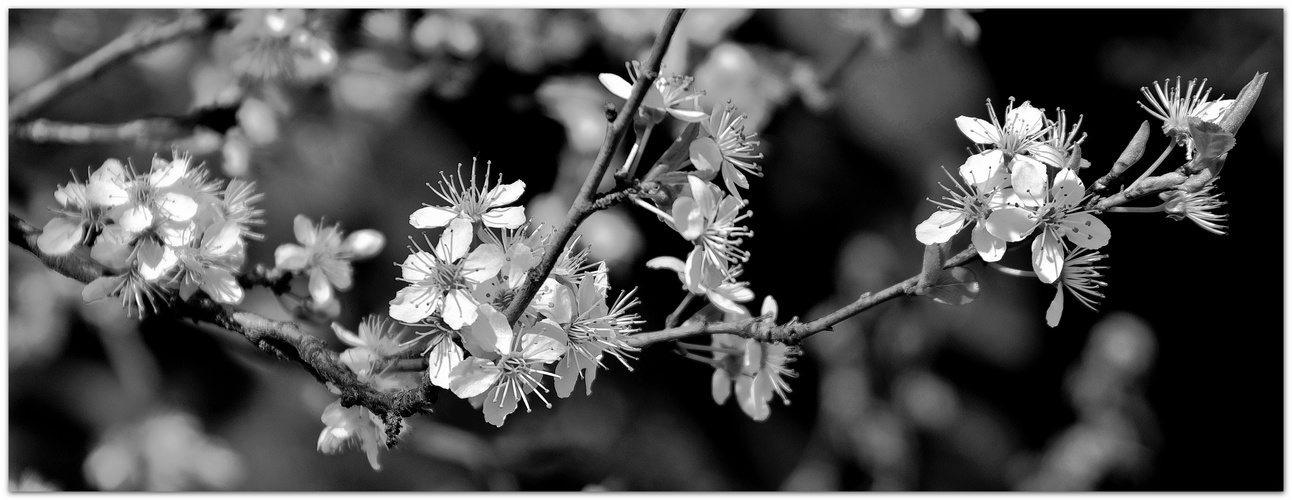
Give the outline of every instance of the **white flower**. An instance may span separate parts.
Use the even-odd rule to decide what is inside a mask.
[[[715,372],[712,381],[713,396],[716,403],[723,404],[730,394],[731,388],[734,382],[737,401],[743,411],[756,421],[766,420],[770,414],[769,402],[774,394],[779,396],[784,404],[789,404],[786,394],[791,391],[783,378],[797,375],[785,366],[795,359],[800,352],[797,348],[776,343],[768,343],[726,334],[715,334],[713,339]],[[778,312],[777,302],[769,295],[762,305],[760,321],[774,323]],[[748,319],[748,313],[730,315],[729,319]]]
[[[464,219],[455,219],[450,222],[431,252],[423,251],[419,248],[407,257],[402,265],[402,280],[409,283],[390,303],[390,316],[402,322],[417,323],[437,313],[449,327],[456,330],[476,320],[479,303],[472,292],[478,284],[497,274],[503,263],[502,249],[495,244],[482,244],[467,255],[473,237],[470,222]]]
[[[957,125],[964,135],[978,144],[991,145],[1003,152],[1007,162],[1018,155],[1025,154],[1057,168],[1063,167],[1061,160],[1062,156],[1055,148],[1044,142],[1044,136],[1048,128],[1044,114],[1041,110],[1032,107],[1028,101],[1015,108],[1012,96],[1007,106],[1005,123],[1000,123],[990,101],[986,101],[991,123],[977,118],[962,116],[956,118]]]
[[[560,326],[549,320],[540,320],[532,327],[523,329],[521,335],[516,335],[504,316],[488,304],[479,306],[479,315],[471,327],[463,333],[464,344],[473,355],[456,366],[449,375],[451,391],[460,398],[471,398],[482,405],[486,422],[502,427],[506,417],[516,409],[519,402],[524,402],[527,411],[531,410],[527,395],[534,392],[549,408],[551,403],[541,394],[548,391],[540,382],[544,375],[556,375],[546,370],[543,365],[557,361],[565,352],[567,339]]]
[[[1021,241],[1039,226],[1043,230],[1034,240],[1032,246],[1032,265],[1037,275],[1044,283],[1052,283],[1059,278],[1065,253],[1064,239],[1083,248],[1098,249],[1109,242],[1110,229],[1092,214],[1092,210],[1082,208],[1081,204],[1086,198],[1084,186],[1076,173],[1066,168],[1059,171],[1055,176],[1052,188],[1047,189],[1046,167],[1032,161],[1019,161],[1014,164],[1011,199],[1021,206],[1009,206],[994,211],[986,221],[987,229],[991,234],[1008,242]]]
[[[1078,134],[1084,118],[1083,116],[1079,116],[1078,121],[1071,128],[1067,128],[1066,112],[1060,108],[1057,112],[1058,119],[1054,121],[1047,120],[1048,127],[1046,135],[1046,142],[1060,154],[1062,163],[1066,166],[1075,150],[1086,138],[1085,132]],[[1079,171],[1091,166],[1089,160],[1082,158],[1076,168]]]
[[[525,223],[524,206],[504,207],[515,202],[524,193],[525,184],[522,180],[507,184],[498,184],[490,189],[488,165],[483,186],[477,188],[475,173],[475,160],[473,159],[471,182],[469,186],[463,183],[460,172],[455,186],[452,176],[446,178],[442,172],[438,188],[428,185],[435,194],[448,203],[448,207],[427,205],[411,214],[409,221],[414,228],[426,229],[447,226],[452,219],[461,218],[474,222],[479,220],[487,227],[514,229]]]
[[[555,387],[558,397],[568,397],[579,379],[584,377],[586,393],[591,395],[591,387],[598,368],[605,368],[602,360],[605,355],[612,356],[631,371],[626,359],[633,357],[625,351],[637,351],[623,341],[623,337],[637,330],[636,325],[641,323],[636,314],[631,314],[626,311],[637,304],[631,293],[621,294],[611,307],[606,306],[606,289],[598,285],[598,273],[590,273],[583,276],[574,289],[553,279],[547,280],[534,299],[536,309],[563,328],[567,337],[566,353],[556,368],[557,379]]]
[[[747,115],[738,114],[734,106],[729,101],[720,114],[715,111],[708,119],[700,122],[708,136],[696,138],[689,146],[691,162],[700,170],[713,171],[720,170],[727,190],[737,200],[743,205],[744,201],[736,187],[749,188],[748,182],[742,171],[761,177],[762,173],[761,168],[754,161],[764,157],[761,153],[754,154],[753,149],[761,142],[752,140],[757,134],[745,135],[743,123]]]
[[[87,185],[73,181],[57,189],[54,195],[60,206],[56,211],[61,215],[50,220],[37,240],[37,248],[48,255],[63,255],[68,253],[85,239],[88,230],[102,225],[99,219],[102,214],[101,208],[88,200],[86,196]]]
[[[669,214],[640,199],[634,200],[637,204],[653,212],[677,231],[686,239],[704,250],[704,258],[711,263],[721,277],[729,274],[732,267],[749,260],[749,252],[738,247],[745,237],[753,237],[753,232],[746,226],[736,225],[750,216],[752,212],[739,213],[744,204],[732,196],[727,196],[717,187],[692,175],[688,175],[688,185],[682,195],[675,199]]]
[[[353,446],[361,447],[366,454],[371,467],[375,470],[380,471],[379,450],[387,449],[386,438],[386,427],[378,417],[363,406],[356,406],[348,408],[341,407],[340,399],[326,406],[320,419],[326,426],[319,436],[317,447],[321,453],[334,454]]]
[[[723,271],[706,258],[701,247],[695,246],[685,262],[671,256],[656,257],[647,262],[646,267],[654,269],[668,269],[677,272],[684,289],[694,294],[703,295],[713,304],[720,309],[727,312],[738,313],[745,310],[739,303],[747,302],[753,299],[753,292],[743,283],[734,281],[739,274],[739,268],[730,270],[727,277],[723,278]]]
[[[1065,289],[1082,304],[1093,311],[1097,311],[1095,306],[1105,296],[1097,289],[1107,285],[1098,279],[1103,277],[1100,271],[1104,270],[1107,266],[1097,266],[1092,264],[1107,257],[1090,249],[1078,249],[1066,255],[1060,279],[1056,284],[1056,295],[1048,309],[1046,315],[1047,324],[1051,327],[1055,327],[1059,323],[1064,307],[1064,293]]]
[[[1224,206],[1225,202],[1220,199],[1220,193],[1212,193],[1214,184],[1208,183],[1204,188],[1196,192],[1188,193],[1178,190],[1162,193],[1158,195],[1166,201],[1164,208],[1170,218],[1177,221],[1189,219],[1203,229],[1214,234],[1221,235],[1226,234],[1227,215],[1214,212]]]
[[[1197,119],[1203,122],[1218,123],[1222,114],[1233,104],[1234,100],[1207,101],[1211,90],[1206,87],[1206,78],[1195,87],[1197,79],[1191,79],[1186,89],[1181,93],[1181,80],[1179,76],[1172,90],[1169,79],[1165,80],[1166,92],[1155,80],[1153,93],[1146,87],[1141,87],[1141,91],[1152,106],[1152,110],[1142,102],[1138,104],[1152,116],[1163,121],[1162,129],[1164,134],[1175,140],[1177,145],[1189,147],[1185,151],[1191,156],[1193,148],[1193,140],[1190,128],[1190,119]]]
[[[243,299],[244,293],[235,276],[245,257],[244,245],[241,239],[242,229],[238,224],[229,221],[206,228],[198,247],[182,246],[177,253],[178,263],[181,267],[180,278],[180,298],[187,301],[199,288],[217,302],[228,304],[238,304]]]
[[[276,266],[281,269],[297,272],[305,272],[309,277],[309,293],[316,303],[326,303],[333,298],[333,286],[338,290],[347,290],[352,284],[352,267],[350,261],[356,259],[356,250],[366,256],[376,254],[384,243],[385,238],[368,231],[357,231],[344,239],[338,225],[324,226],[321,221],[316,227],[306,215],[296,215],[293,226],[296,238],[300,244],[281,244],[275,251]]]
[[[364,349],[379,357],[386,358],[394,357],[400,354],[403,349],[398,338],[402,332],[379,316],[375,315],[370,315],[360,324],[357,335],[336,322],[332,324],[333,331],[341,341],[355,349]]]
[[[987,231],[985,222],[992,211],[1005,206],[1004,187],[1009,182],[1009,173],[1004,164],[1003,153],[999,150],[989,150],[969,157],[959,170],[964,185],[954,178],[955,190],[942,186],[950,196],[942,198],[947,202],[932,201],[942,208],[916,226],[916,239],[926,245],[940,244],[949,240],[971,221],[975,224],[972,236],[973,245],[985,262],[994,262],[1000,260],[1006,248],[1006,242]]]
[[[693,81],[692,77],[674,74],[671,78],[658,77],[647,90],[641,105],[642,110],[653,109],[661,113],[666,112],[676,118],[688,122],[698,122],[707,116],[704,112],[693,109],[680,109],[684,107],[696,108],[701,94],[690,91],[690,85]],[[611,73],[601,73],[598,80],[613,94],[623,99],[628,99],[640,69],[640,62],[634,60],[628,65],[628,72],[631,82]]]

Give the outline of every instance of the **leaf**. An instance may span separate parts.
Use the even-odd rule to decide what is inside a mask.
[[[1225,130],[1218,124],[1202,121],[1196,118],[1189,118],[1190,136],[1194,139],[1194,144],[1198,157],[1206,159],[1215,158],[1227,153],[1235,144],[1235,139],[1233,134]]]
[[[980,290],[980,286],[975,273],[965,267],[956,267],[942,273],[928,289],[925,295],[940,303],[951,305],[966,305],[973,301],[977,296]]]
[[[670,147],[654,164],[650,171],[642,179],[647,181],[654,180],[658,175],[676,171],[684,167],[686,162],[690,160],[690,144],[698,137],[699,129],[699,123],[690,123],[683,130]]]

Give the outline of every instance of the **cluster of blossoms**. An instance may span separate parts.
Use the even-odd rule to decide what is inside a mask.
[[[235,277],[245,258],[245,238],[260,238],[250,227],[260,223],[261,210],[252,207],[263,195],[255,193],[252,184],[236,179],[229,182],[209,178],[204,167],[191,165],[191,157],[175,152],[170,160],[154,157],[148,174],[139,174],[118,160],[111,158],[90,174],[86,183],[75,181],[57,188],[58,216],[48,222],[36,244],[47,255],[65,255],[80,246],[88,246],[90,256],[109,271],[86,287],[82,294],[86,302],[118,296],[129,313],[140,314],[158,309],[176,290],[184,301],[200,289],[217,302],[233,305],[242,301],[243,291]]]
[[[704,297],[729,319],[749,319],[751,315],[744,305],[755,297],[747,283],[737,281],[751,254],[739,245],[754,234],[744,223],[752,215],[740,190],[749,188],[747,175],[762,176],[754,133],[746,134],[743,123],[747,117],[729,102],[707,113],[698,109],[701,91],[692,91],[690,76],[658,77],[647,93],[642,108],[647,127],[638,122],[638,143],[633,152],[643,145],[650,127],[668,115],[689,123],[675,147],[686,148],[665,153],[643,180],[661,184],[659,191],[633,200],[636,204],[652,212],[693,246],[684,259],[663,255],[646,262],[649,268],[673,270],[690,296]],[[768,401],[777,393],[785,403],[788,389],[782,377],[793,373],[784,367],[796,356],[798,350],[779,344],[748,340],[732,335],[713,335],[714,346],[686,346],[691,349],[712,350],[714,358],[690,357],[715,367],[715,401],[720,404],[727,400],[733,381],[741,408],[755,420],[765,420],[769,414]],[[626,99],[631,89],[629,82],[610,74],[601,74],[601,81],[613,94]],[[769,296],[764,303],[763,321],[774,321],[776,304]],[[630,77],[635,80],[638,66],[629,66]],[[723,188],[713,182],[721,175]],[[720,375],[726,383],[718,384]]]
[[[988,100],[990,121],[962,116],[955,121],[963,134],[978,145],[979,152],[970,156],[952,178],[953,187],[942,186],[948,195],[935,202],[940,208],[916,227],[916,238],[926,246],[944,243],[972,223],[971,240],[980,257],[988,263],[1001,260],[1008,244],[1032,237],[1032,272],[1044,283],[1056,285],[1057,293],[1047,313],[1047,324],[1056,326],[1062,313],[1064,289],[1093,311],[1102,295],[1102,266],[1093,265],[1107,256],[1096,252],[1109,242],[1110,230],[1099,218],[1098,196],[1088,192],[1078,174],[1090,165],[1079,153],[1084,134],[1078,135],[1081,120],[1069,129],[1063,109],[1052,119],[1026,101],[1016,107],[1011,97],[1002,124]],[[1217,125],[1233,101],[1206,101],[1210,91],[1192,81],[1182,94],[1178,79],[1174,91],[1165,92],[1155,83],[1155,94],[1143,89],[1154,107],[1140,106],[1165,123],[1161,130],[1173,140],[1167,151],[1178,145],[1187,146],[1186,158],[1191,162],[1213,161],[1233,147],[1232,135]],[[1211,192],[1213,179],[1198,192],[1172,191],[1160,193],[1165,203],[1153,209],[1130,209],[1126,211],[1163,211],[1176,220],[1188,218],[1212,233],[1223,234],[1225,217],[1212,212],[1224,204]],[[1151,173],[1158,166],[1154,163],[1141,178]]]
[[[393,360],[405,350],[406,346],[399,341],[403,330],[375,316],[370,316],[359,327],[358,335],[335,322],[332,327],[338,338],[350,347],[340,355],[340,359],[361,381],[382,390],[396,390],[414,387],[419,383],[415,374],[391,370]],[[387,425],[383,420],[361,405],[343,407],[340,398],[325,408],[321,418],[326,427],[320,434],[317,445],[319,452],[334,454],[352,447],[363,449],[373,470],[380,470],[379,451],[388,448]],[[404,421],[398,429],[399,433],[407,432],[409,426]]]
[[[443,228],[437,243],[426,239],[426,250],[415,242],[402,266],[402,281],[408,283],[390,303],[390,316],[404,324],[427,330],[418,333],[428,360],[429,380],[482,408],[486,421],[499,426],[521,404],[531,409],[531,392],[548,405],[543,377],[555,377],[557,396],[568,397],[578,379],[583,378],[589,392],[597,370],[610,357],[626,365],[634,349],[624,343],[625,336],[637,331],[638,317],[627,311],[637,303],[630,292],[608,303],[609,284],[605,263],[588,264],[586,251],[575,251],[572,243],[564,249],[553,270],[517,322],[510,325],[503,313],[530,271],[540,260],[550,233],[529,229],[522,206],[509,207],[524,193],[524,182],[490,185],[486,171],[484,185],[478,185],[473,164],[470,183],[447,176],[432,190],[449,205],[424,207],[411,214],[410,224],[420,229]]]

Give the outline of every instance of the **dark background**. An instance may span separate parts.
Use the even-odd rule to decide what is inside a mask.
[[[709,396],[710,368],[653,345],[630,372],[615,364],[598,378],[593,396],[576,395],[529,414],[519,411],[497,430],[464,402],[445,395],[433,416],[414,419],[412,436],[373,473],[360,452],[325,457],[313,449],[330,394],[299,369],[274,361],[229,333],[159,318],[127,321],[115,304],[81,305],[78,287],[11,247],[9,266],[10,481],[32,472],[60,489],[583,489],[945,489],[1279,490],[1283,488],[1283,11],[1273,10],[998,10],[928,13],[907,27],[887,11],[689,11],[664,71],[686,71],[717,103],[729,97],[757,123],[766,177],[752,180],[751,258],[744,275],[758,296],[775,295],[782,319],[818,317],[826,308],[917,273],[921,250],[912,229],[933,211],[943,166],[954,172],[970,144],[953,125],[958,115],[986,118],[985,98],[1001,109],[1009,96],[1084,117],[1086,184],[1103,174],[1144,119],[1139,88],[1168,77],[1201,78],[1230,98],[1257,72],[1269,72],[1259,103],[1243,126],[1219,183],[1231,221],[1225,237],[1154,214],[1103,214],[1112,232],[1106,298],[1097,314],[1069,299],[1059,328],[1043,324],[1053,288],[971,265],[983,282],[978,301],[958,308],[912,298],[887,303],[806,342],[788,407],[775,402],[768,422],[751,422],[732,401],[717,407]],[[643,59],[664,12],[541,11],[411,12],[311,11],[309,29],[341,55],[338,70],[324,77],[263,81],[229,75],[239,52],[223,36],[195,38],[114,68],[38,115],[56,120],[115,123],[152,115],[183,115],[212,104],[239,109],[236,128],[177,140],[217,173],[246,175],[266,193],[265,241],[251,244],[248,263],[271,263],[274,246],[291,241],[291,219],[298,213],[385,232],[389,245],[377,259],[356,265],[356,288],[344,294],[341,322],[353,328],[366,313],[383,314],[400,285],[391,262],[403,261],[407,214],[435,198],[422,184],[475,156],[509,179],[525,180],[527,213],[538,221],[563,213],[599,144],[602,104],[617,101],[594,82],[597,72],[623,73],[623,60]],[[10,12],[10,97],[146,18],[172,19],[175,12],[16,10]],[[615,289],[638,286],[647,330],[658,328],[682,294],[673,275],[644,268],[651,256],[684,254],[686,245],[644,211],[625,205],[587,222],[585,238],[610,265]],[[10,139],[9,210],[37,226],[46,223],[54,186],[112,156],[141,164],[173,144],[41,145]],[[249,310],[286,318],[271,296],[257,291],[242,305]],[[663,127],[651,138],[646,159],[662,153],[673,137]],[[1155,131],[1134,178],[1167,144]],[[1002,263],[1027,270],[1026,249]],[[324,324],[311,329],[341,347]],[[420,21],[444,19],[417,35]],[[1080,387],[1099,387],[1094,403]]]

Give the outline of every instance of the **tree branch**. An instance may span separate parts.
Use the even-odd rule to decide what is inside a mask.
[[[539,264],[530,270],[527,278],[516,292],[506,311],[509,324],[517,321],[551,271],[577,227],[597,209],[596,191],[615,152],[630,126],[644,98],[646,92],[656,79],[664,55],[667,50],[673,34],[685,10],[674,9],[669,12],[653,45],[650,55],[641,70],[628,98],[617,114],[607,133],[592,167],[564,220],[556,229]]]
[[[424,377],[419,387],[393,392],[383,392],[360,380],[347,366],[340,362],[337,353],[329,349],[326,342],[309,334],[294,323],[274,320],[251,313],[238,311],[217,303],[201,293],[189,301],[176,304],[172,310],[163,314],[174,318],[208,322],[241,335],[258,348],[279,358],[299,365],[318,380],[340,390],[342,405],[348,407],[359,404],[390,422],[394,417],[403,418],[430,411],[430,406],[436,401],[439,390]],[[10,213],[10,242],[36,256],[49,268],[82,283],[88,283],[105,274],[106,269],[95,262],[75,255],[53,256],[41,252],[35,244],[41,232]],[[239,283],[256,283],[274,287],[282,277],[260,271],[242,279]]]
[[[24,119],[43,108],[58,96],[86,82],[113,64],[168,42],[199,34],[211,29],[216,29],[224,24],[224,15],[197,12],[192,14],[182,14],[179,19],[163,25],[151,24],[121,36],[77,62],[28,89],[12,99],[9,104],[10,123]]]

